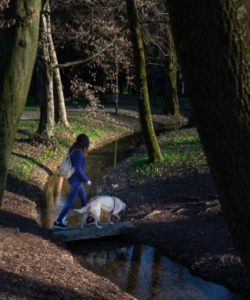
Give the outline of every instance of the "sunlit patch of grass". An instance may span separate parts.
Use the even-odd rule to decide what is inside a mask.
[[[36,119],[32,120],[25,120],[20,122],[20,124],[19,128],[22,128],[32,132],[35,132],[37,129],[38,128],[39,120],[35,120]]]
[[[82,120],[80,119],[79,115],[74,115],[69,118],[71,126],[70,131],[71,137],[74,137],[73,138],[72,142],[78,135],[83,133],[87,135],[92,143],[96,143],[99,140],[104,136],[109,134],[114,131],[115,126],[112,124],[107,124],[104,119],[103,121],[99,120],[98,124],[93,124],[91,120],[86,119]]]
[[[22,139],[29,138],[31,134],[35,133],[38,127],[39,121],[40,120],[23,120],[22,122],[21,120],[17,131],[17,137],[18,139]]]
[[[12,157],[9,164],[9,174],[14,177],[24,180],[31,178],[33,171],[37,168],[43,168],[45,171],[49,169],[53,171],[59,164],[63,156],[79,134],[83,133],[88,134],[92,147],[103,144],[114,139],[118,136],[129,133],[128,121],[123,125],[110,114],[104,110],[99,112],[93,112],[81,111],[74,114],[69,114],[68,119],[70,126],[69,128],[65,128],[62,124],[55,124],[55,139],[54,143],[42,143],[39,137],[36,133],[39,125],[39,119],[29,120],[24,120],[20,121],[18,128],[15,145],[14,145]]]
[[[202,149],[200,143],[198,135],[189,132],[185,132],[172,137],[170,133],[169,138],[164,137],[165,143],[161,144],[161,150],[163,157],[163,161],[159,162],[152,163],[148,163],[148,157],[146,153],[138,155],[130,160],[128,164],[123,167],[128,171],[131,179],[139,183],[143,183],[150,179],[158,178],[164,176],[167,172],[168,168],[173,167],[179,166],[192,168],[197,169],[202,165],[206,164],[206,159]]]
[[[25,158],[17,158],[19,159],[15,159],[13,166],[14,170],[15,168],[15,173],[17,177],[22,179],[26,179],[30,178],[31,174],[31,170],[33,166],[33,163]]]
[[[37,161],[39,162],[43,162],[51,157],[55,157],[55,153],[56,153],[53,149],[47,148],[45,149],[47,150],[45,150],[38,155],[37,157]]]
[[[115,127],[113,124],[106,124],[105,120],[101,121],[95,126],[93,126],[91,120],[84,115],[78,114],[70,115],[68,119],[70,124],[70,128],[66,128],[61,124],[55,124],[55,136],[58,143],[59,148],[62,150],[69,147],[75,140],[75,139],[79,134],[83,133],[87,134],[92,142],[96,142],[104,136],[109,134],[114,131]],[[26,121],[21,121],[18,129],[17,138],[20,139],[28,138],[34,134],[38,128],[39,120],[24,120]]]

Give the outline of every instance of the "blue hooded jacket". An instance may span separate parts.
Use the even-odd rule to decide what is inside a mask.
[[[81,150],[76,150],[70,155],[72,164],[75,169],[75,171],[72,176],[68,179],[68,182],[71,184],[77,182],[82,182],[87,183],[89,180],[87,176],[85,174],[85,157],[83,157],[82,152]],[[72,145],[69,150],[69,153],[71,153],[72,149]]]

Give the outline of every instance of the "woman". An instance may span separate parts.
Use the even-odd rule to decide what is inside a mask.
[[[67,202],[65,204],[60,214],[54,224],[54,228],[66,228],[66,225],[62,221],[72,206],[78,194],[81,202],[81,207],[85,206],[87,202],[87,198],[86,193],[83,187],[82,182],[83,182],[90,186],[91,182],[85,174],[85,163],[86,157],[88,153],[89,143],[89,138],[84,134],[80,134],[77,138],[74,144],[70,147],[69,151],[71,159],[72,164],[75,169],[75,171],[72,176],[67,180],[71,186],[70,191]],[[89,219],[88,223],[94,221]]]

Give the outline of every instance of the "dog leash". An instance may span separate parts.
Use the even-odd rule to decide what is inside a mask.
[[[115,212],[114,211],[115,205],[115,200],[117,200],[113,197],[112,197],[114,201],[114,203],[113,208],[111,213]]]

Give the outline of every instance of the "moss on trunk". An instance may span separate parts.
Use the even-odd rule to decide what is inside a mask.
[[[0,204],[4,192],[8,167],[8,162],[19,122],[26,100],[29,88],[35,60],[37,48],[40,9],[41,3],[39,0],[22,0],[18,1],[11,1],[8,15],[11,19],[15,19],[15,25],[9,28],[4,28],[0,29],[0,57],[1,55],[0,71],[1,75],[0,80]]]
[[[177,117],[180,115],[179,108],[179,102],[177,90],[177,84],[176,71],[177,71],[176,67],[173,69],[170,68],[166,66],[165,74],[166,74],[167,87],[167,91],[165,101],[164,113],[167,114],[173,115]]]
[[[128,16],[131,35],[133,46],[134,55],[134,59],[136,74],[137,96],[139,104],[140,119],[143,132],[150,162],[154,162],[158,160],[162,160],[162,156],[155,133],[152,121],[151,114],[149,98],[147,80],[144,49],[142,37],[139,22],[135,0],[126,0]]]

